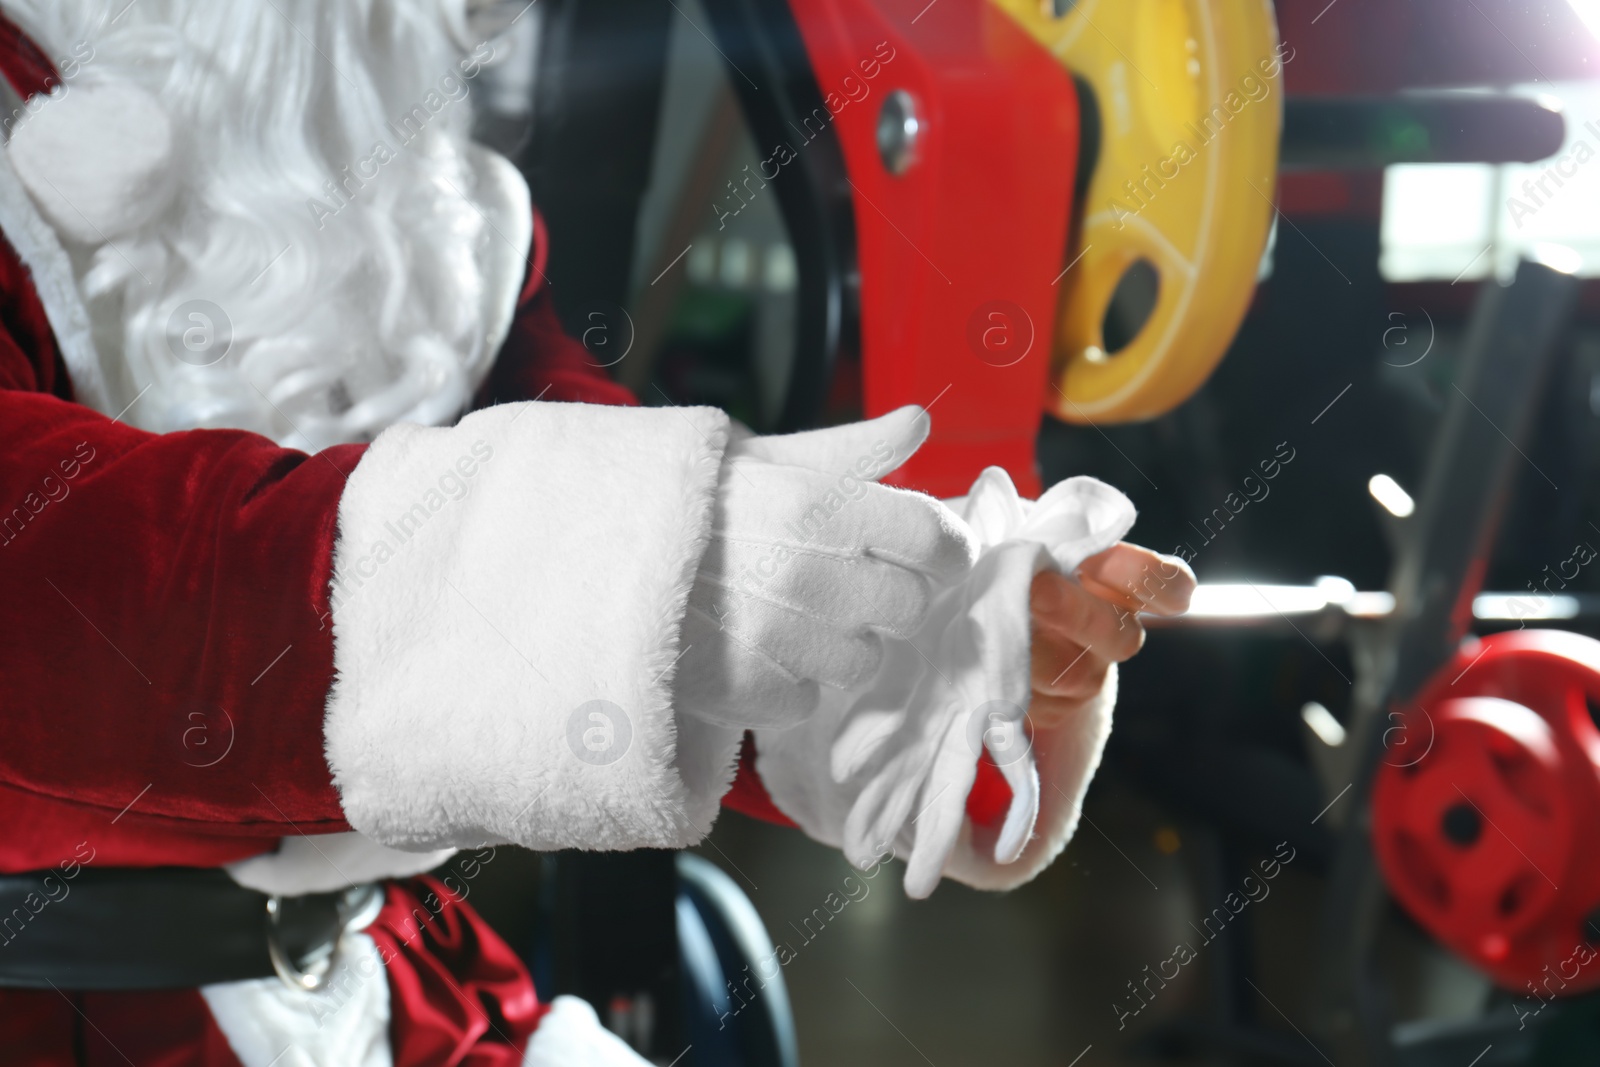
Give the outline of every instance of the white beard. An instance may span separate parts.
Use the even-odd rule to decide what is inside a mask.
[[[508,163],[471,144],[467,84],[495,49],[472,37],[463,0],[3,0],[4,7],[53,60],[90,53],[64,85],[12,130],[10,160],[65,246],[91,322],[105,394],[96,405],[152,432],[221,426],[251,430],[305,450],[370,439],[393,422],[447,423],[467,408],[503,337],[526,262],[529,221],[525,187]]]

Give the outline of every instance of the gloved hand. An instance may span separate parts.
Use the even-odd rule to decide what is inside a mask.
[[[842,846],[848,860],[864,868],[892,844],[907,858],[905,889],[912,898],[926,897],[938,883],[964,824],[966,803],[985,749],[1006,778],[1014,798],[991,848],[996,863],[1013,863],[1026,847],[1040,809],[1040,786],[1028,732],[1030,623],[1029,592],[1036,575],[1048,569],[1071,575],[1085,559],[1115,544],[1134,522],[1134,508],[1122,493],[1091,478],[1072,478],[1054,487],[1037,502],[1021,501],[1005,473],[993,468],[980,477],[969,497],[956,502],[984,548],[980,560],[959,587],[941,594],[922,630],[909,641],[890,641],[889,659],[869,690],[848,711],[831,751],[833,781],[862,783],[844,823]]]
[[[926,618],[934,585],[951,585],[972,566],[977,549],[968,531],[941,502],[925,495],[875,484],[877,480],[904,463],[928,435],[928,418],[919,407],[907,406],[873,421],[779,437],[746,437],[732,442],[724,456],[710,541],[689,598],[675,680],[675,707],[682,713],[721,726],[787,728],[813,715],[822,685],[843,689],[862,685],[877,672],[884,653],[879,633],[914,634]]]

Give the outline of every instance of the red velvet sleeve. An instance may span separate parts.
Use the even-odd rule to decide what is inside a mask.
[[[200,431],[159,435],[139,431],[57,396],[26,389],[44,383],[37,369],[55,354],[33,359],[8,333],[0,340],[0,445],[0,610],[7,613],[0,665],[5,686],[7,738],[0,748],[0,783],[35,796],[65,800],[138,823],[150,819],[241,833],[346,829],[322,753],[322,709],[333,670],[327,599],[338,500],[362,449],[342,446],[310,458],[243,431]]]
[[[9,636],[0,646],[0,675],[6,683],[8,741],[0,747],[0,788],[31,812],[51,811],[51,799],[118,818],[124,833],[142,828],[262,836],[347,829],[322,752],[322,721],[333,670],[328,595],[339,498],[363,448],[345,445],[309,457],[243,431],[148,434],[70,402],[71,392],[42,310],[15,252],[0,242],[0,587]],[[544,226],[536,221],[536,260],[519,310],[486,389],[489,400],[544,398],[618,404],[637,402],[560,329],[543,278]]]
[[[328,597],[338,500],[362,450],[350,445],[308,457],[247,433],[218,431],[157,435],[137,431],[73,403],[71,386],[40,303],[15,252],[0,239],[0,584],[7,637],[0,645],[7,739],[0,747],[0,805],[14,829],[0,846],[0,871],[51,863],[62,842],[94,833],[101,863],[211,863],[249,855],[282,833],[347,830],[322,752],[322,716],[333,669]],[[535,211],[532,267],[511,330],[478,399],[480,404],[536,398],[622,405],[638,401],[560,327],[545,280],[548,234]],[[0,73],[25,97],[47,89],[55,71],[13,24],[0,14]],[[735,788],[736,806],[757,807],[781,819],[748,759]]]
[[[331,635],[325,619],[337,503],[361,448],[337,448],[313,459],[249,434],[211,431],[157,436],[132,429],[78,405],[41,304],[13,248],[0,239],[0,601],[5,633],[0,649],[6,740],[0,747],[0,807],[11,829],[0,841],[0,869],[14,870],[56,862],[64,843],[91,839],[100,863],[218,862],[249,854],[287,831],[346,829],[321,749],[323,703],[332,675]],[[0,72],[23,97],[47,90],[55,71],[13,24],[0,17]]]

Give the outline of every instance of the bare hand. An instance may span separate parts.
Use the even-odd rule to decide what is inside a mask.
[[[1123,542],[1083,562],[1076,582],[1056,572],[1040,572],[1031,585],[1032,643],[1032,698],[1028,713],[1035,730],[1057,727],[1102,690],[1110,664],[1130,659],[1142,646],[1145,634],[1137,613],[1171,616],[1185,612],[1196,584],[1194,574],[1182,560]]]

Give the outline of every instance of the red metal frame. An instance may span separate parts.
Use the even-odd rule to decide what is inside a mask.
[[[933,436],[894,480],[940,495],[963,494],[984,466],[1002,465],[1028,496],[1040,490],[1034,454],[1056,315],[1056,279],[1063,268],[1078,150],[1078,112],[1075,86],[1067,72],[1000,10],[983,0],[790,0],[824,98],[865,82],[859,63],[874,59],[882,41],[894,50],[865,98],[842,107],[834,119],[851,181],[861,277],[861,335],[864,412],[869,417],[911,402],[927,406],[933,418]],[[889,173],[879,156],[875,131],[884,99],[897,88],[912,94],[922,123],[916,162],[900,177]]]

